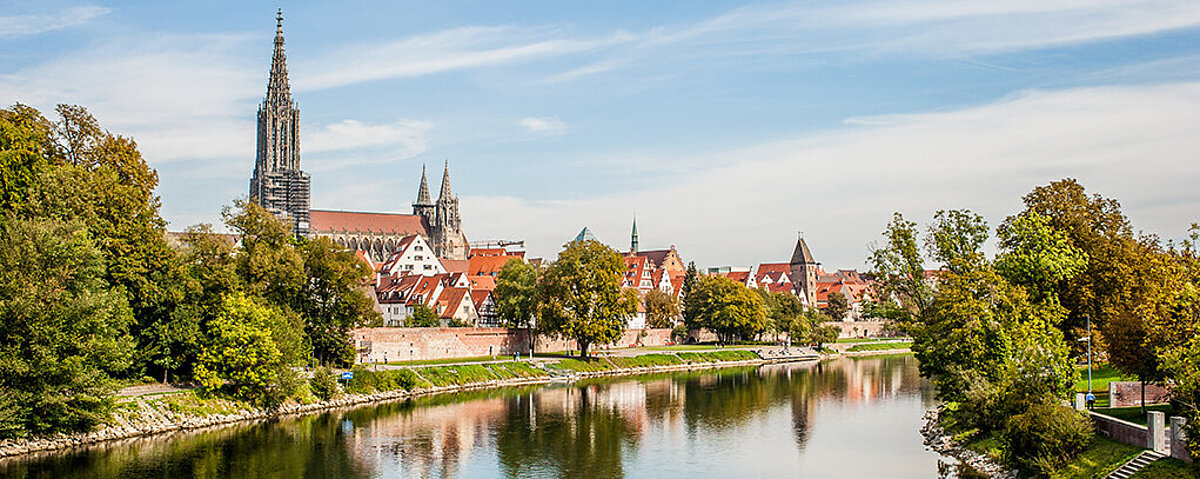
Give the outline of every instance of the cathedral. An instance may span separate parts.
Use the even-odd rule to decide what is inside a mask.
[[[297,234],[309,237],[327,237],[342,247],[355,251],[363,251],[372,261],[384,262],[405,237],[415,234],[422,236],[437,257],[454,260],[467,260],[470,248],[463,232],[458,200],[451,188],[448,161],[443,174],[437,201],[432,200],[423,166],[417,199],[412,205],[412,214],[381,213],[310,209],[310,176],[300,169],[299,124],[299,111],[290,93],[280,11],[276,16],[277,24],[273,55],[266,97],[258,110],[256,163],[250,182],[250,197],[252,201],[289,222]]]

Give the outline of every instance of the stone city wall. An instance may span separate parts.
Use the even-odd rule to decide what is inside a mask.
[[[354,331],[353,336],[359,352],[357,361],[363,363],[462,358],[495,355],[499,356],[529,353],[529,335],[527,330],[500,328],[362,328]],[[597,350],[612,347],[626,347],[632,345],[657,346],[670,344],[672,329],[647,329],[643,330],[627,330],[619,340],[611,345],[592,345]],[[536,351],[562,351],[576,348],[575,342],[538,336]]]
[[[1110,407],[1128,407],[1141,405],[1142,395],[1141,383],[1134,381],[1109,382]],[[1169,403],[1169,390],[1160,385],[1152,384],[1145,384],[1145,397],[1147,405]]]
[[[831,321],[824,324],[840,327],[841,331],[839,337],[844,338],[869,336],[870,337],[880,336],[886,323],[882,321]]]

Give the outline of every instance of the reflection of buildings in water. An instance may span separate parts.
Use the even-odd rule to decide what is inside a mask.
[[[424,477],[457,477],[459,464],[464,464],[476,447],[487,447],[488,432],[496,422],[502,421],[507,407],[505,399],[477,399],[442,405],[423,405],[401,412],[374,416],[365,424],[352,424],[346,431],[350,436],[344,441],[352,451],[357,451],[369,463],[395,465],[394,470],[403,470],[405,476]]]
[[[624,423],[626,428],[640,437],[650,422],[646,411],[647,394],[642,382],[633,381],[621,381],[619,382],[590,384],[577,387],[551,388],[544,389],[533,395],[532,400],[536,401],[536,410],[541,414],[555,414],[565,416],[573,415],[579,412],[580,408],[605,409],[616,412]]]

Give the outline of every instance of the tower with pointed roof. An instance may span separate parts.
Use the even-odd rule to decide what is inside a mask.
[[[257,145],[255,167],[250,182],[249,194],[251,201],[291,223],[295,232],[302,235],[309,233],[311,176],[301,170],[299,140],[299,112],[290,92],[282,27],[282,9],[277,12],[277,24],[272,61],[266,95],[258,111],[257,124]]]
[[[431,198],[429,191],[426,174],[426,167],[423,165],[418,195],[416,200],[413,204],[413,214],[422,217],[426,224],[431,226],[435,224],[436,207]]]
[[[635,256],[638,252],[638,235],[636,221],[636,216],[633,221],[631,236],[630,254]]]
[[[793,285],[795,293],[800,299],[803,304],[809,307],[816,307],[817,271],[819,264],[812,255],[803,237],[799,236],[789,264],[789,277]]]

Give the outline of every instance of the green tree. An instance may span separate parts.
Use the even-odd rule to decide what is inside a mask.
[[[680,294],[680,300],[683,307],[681,312],[684,318],[685,325],[689,322],[687,306],[689,297],[691,292],[699,278],[698,269],[693,261],[688,263],[683,282],[682,282]]]
[[[54,221],[27,220],[5,215],[0,218],[0,402],[4,403],[5,412],[0,419],[0,434],[10,436],[86,430],[106,420],[112,405],[111,394],[116,386],[110,375],[128,368],[134,344],[128,332],[133,318],[125,297],[105,281],[105,258],[83,227]]]
[[[841,320],[846,317],[850,308],[848,300],[843,293],[836,291],[832,291],[827,296],[827,305],[824,311],[828,316],[834,320]]]
[[[720,341],[725,342],[735,339],[753,337],[766,329],[767,322],[765,305],[761,296],[742,284],[722,276],[706,276],[699,279],[690,293],[687,316],[692,321],[688,326],[692,329],[707,328],[718,336]]]
[[[502,325],[508,328],[531,328],[536,310],[536,301],[538,273],[534,267],[519,257],[508,260],[497,275],[496,287],[493,293],[495,298],[497,315]]]
[[[646,314],[647,325],[652,328],[671,328],[675,326],[680,314],[680,310],[678,302],[671,294],[655,289],[648,292],[642,299]]]
[[[558,256],[557,260],[547,268],[539,285],[537,298],[539,327],[548,333],[576,341],[582,357],[587,357],[591,345],[611,343],[619,339],[626,327],[628,319],[636,313],[638,298],[635,291],[621,288],[626,265],[619,253],[594,240],[571,242]]]
[[[1171,392],[1173,401],[1180,406],[1187,420],[1185,427],[1188,451],[1193,459],[1200,460],[1200,335],[1192,337],[1187,343],[1176,347],[1170,347],[1163,350],[1161,357],[1163,368],[1173,380]]]
[[[412,314],[405,320],[405,327],[436,327],[440,326],[440,319],[436,313],[429,307],[421,302],[413,306]]]
[[[293,332],[300,328],[284,311],[241,294],[232,294],[225,297],[220,312],[209,324],[209,337],[199,355],[195,376],[199,383],[208,390],[228,392],[237,398],[250,401],[259,406],[274,407],[295,392],[296,376],[290,367],[301,354],[301,346]]]
[[[240,237],[241,247],[235,257],[236,270],[244,285],[248,294],[262,297],[277,305],[295,309],[301,292],[306,283],[304,258],[294,245],[290,226],[258,205],[239,198],[232,207],[226,207],[222,213],[226,223]]]
[[[1048,301],[1058,305],[1058,288],[1063,282],[1071,280],[1084,271],[1088,263],[1088,257],[1083,251],[1075,247],[1065,233],[1054,229],[1049,218],[1035,211],[1030,211],[1010,218],[998,228],[999,244],[1002,251],[997,257],[994,267],[1011,283],[1024,287],[1034,301]]]
[[[52,126],[36,109],[17,103],[10,109],[0,109],[0,210],[9,211],[25,204],[41,170],[49,164],[50,142]]]
[[[305,331],[311,343],[315,359],[322,364],[346,365],[353,362],[355,354],[349,329],[382,320],[380,314],[374,310],[374,305],[367,282],[372,274],[372,270],[352,253],[336,245],[328,238],[320,237],[305,242],[299,250],[303,259],[306,282],[298,300],[298,308],[305,318]]]
[[[935,214],[933,223],[928,228],[929,234],[926,239],[926,246],[932,258],[948,268],[954,268],[957,264],[968,268],[984,259],[982,247],[989,235],[989,228],[983,217],[968,210],[940,210]]]
[[[886,228],[883,234],[887,242],[881,247],[873,247],[868,262],[871,267],[871,275],[876,278],[877,298],[883,302],[890,302],[898,306],[892,310],[902,322],[914,317],[923,318],[928,314],[932,304],[933,290],[925,280],[923,261],[917,243],[918,239],[916,223],[905,220],[900,213],[895,213],[893,219]]]

